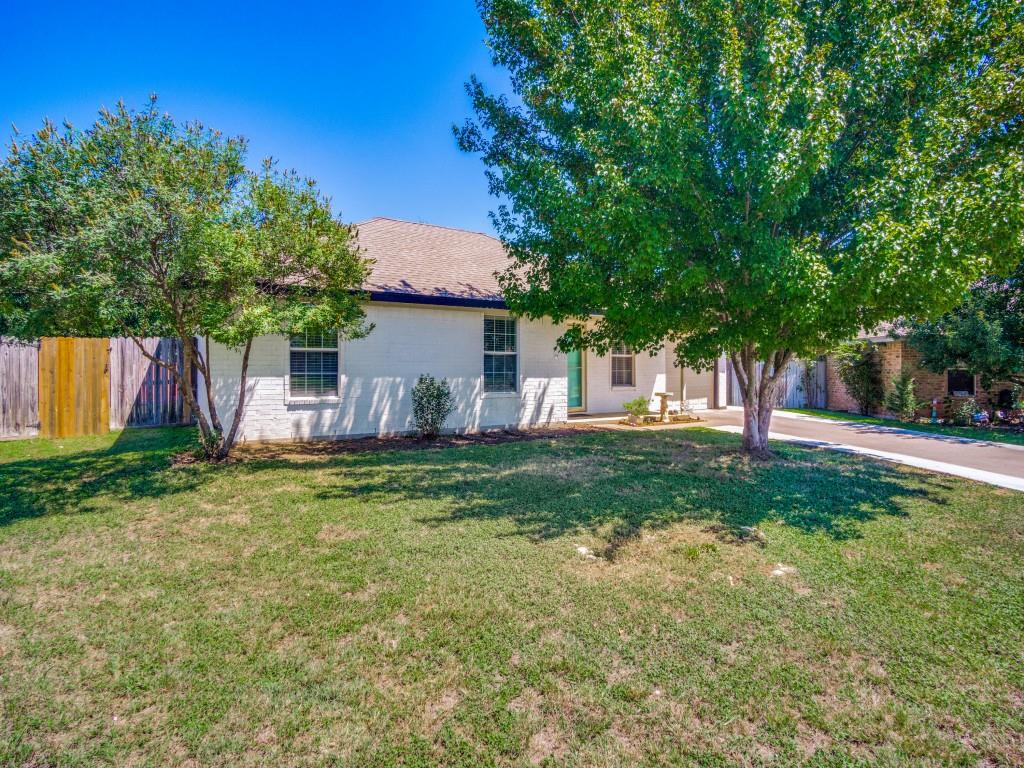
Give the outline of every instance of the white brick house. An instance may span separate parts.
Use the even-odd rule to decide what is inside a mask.
[[[340,342],[332,335],[308,337],[265,336],[255,340],[250,355],[247,402],[240,429],[240,440],[307,439],[402,433],[412,431],[410,390],[421,373],[449,380],[456,398],[456,409],[445,426],[454,431],[547,425],[567,422],[570,412],[593,413],[619,412],[624,401],[666,390],[700,408],[712,405],[712,375],[679,370],[664,349],[654,356],[621,350],[604,358],[582,352],[569,358],[554,347],[561,330],[549,322],[512,318],[506,310],[494,274],[508,266],[501,242],[484,234],[379,218],[358,225],[360,248],[374,262],[367,285],[367,319],[376,326],[366,338]],[[230,424],[238,389],[241,353],[212,343],[210,354],[213,389],[221,419]]]

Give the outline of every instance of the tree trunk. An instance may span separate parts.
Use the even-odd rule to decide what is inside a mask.
[[[205,336],[205,353],[202,357],[204,378],[204,384],[208,403],[212,404],[214,400],[212,388],[212,378],[210,374],[210,353],[209,336]],[[223,429],[216,411],[215,407],[211,407],[211,422],[214,429],[218,432],[222,432]],[[200,357],[197,350],[197,357]]]
[[[246,402],[247,371],[252,343],[251,337],[246,343],[243,354],[240,372],[240,379],[238,399],[229,432],[222,440],[215,457],[222,460],[227,458],[234,445],[237,436],[237,432],[243,415]]]
[[[203,449],[208,458],[216,454],[222,441],[222,432],[220,428],[215,404],[209,397],[207,405],[210,416],[209,420],[199,405],[197,395],[192,385],[191,376],[182,376],[179,383],[186,401],[197,417]],[[193,339],[190,335],[178,334],[184,348],[186,370],[195,364],[199,369],[206,383],[209,379],[209,368],[196,356],[193,344]]]
[[[767,408],[767,414],[762,413],[762,403],[752,404],[744,402],[743,445],[744,451],[756,455],[765,455],[769,454],[768,441],[768,429],[762,427],[766,420],[770,421],[771,407]]]
[[[192,386],[191,376],[187,375],[195,361],[191,352],[191,339],[178,337],[183,345],[184,357],[184,375],[176,366],[158,358],[147,350],[142,339],[129,333],[129,337],[138,348],[144,357],[154,364],[167,369],[176,382],[190,410],[195,413],[204,447],[213,441],[214,432],[199,405]]]
[[[777,387],[785,368],[793,357],[789,350],[780,350],[770,353],[763,366],[758,370],[757,352],[753,345],[746,345],[739,351],[730,355],[742,395],[744,412],[743,425],[743,450],[753,455],[763,457],[769,456],[768,436]]]

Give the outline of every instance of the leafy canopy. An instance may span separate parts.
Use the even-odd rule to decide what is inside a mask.
[[[1003,270],[1020,257],[1024,224],[1024,20],[1020,0],[812,1],[633,0],[480,0],[494,61],[509,70],[516,99],[490,93],[475,79],[468,85],[478,118],[456,131],[462,148],[483,154],[493,193],[503,199],[493,218],[517,265],[503,279],[509,305],[517,312],[571,324],[560,344],[604,351],[617,340],[652,350],[669,339],[683,362],[704,368],[724,352],[781,363],[792,354],[812,356],[886,319],[947,309],[981,275]]]
[[[4,332],[23,337],[58,335],[206,336],[237,348],[260,334],[293,332],[308,326],[338,327],[344,335],[359,335],[366,331],[355,291],[362,284],[367,264],[357,253],[350,228],[339,223],[313,182],[276,169],[268,160],[258,173],[245,168],[246,144],[241,138],[228,138],[197,123],[180,125],[158,111],[155,98],[144,111],[105,110],[86,132],[47,123],[28,139],[15,138],[0,169],[0,319]]]
[[[982,387],[989,388],[996,382],[1007,381],[1024,386],[1024,260],[1008,279],[988,278],[973,286],[963,303],[937,319],[911,321],[907,324],[908,342],[922,354],[921,365],[940,374],[949,368],[963,368],[981,377]]]

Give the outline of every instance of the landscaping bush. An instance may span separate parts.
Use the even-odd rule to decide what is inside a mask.
[[[884,403],[886,408],[902,422],[911,422],[915,420],[917,410],[927,404],[917,400],[915,392],[915,379],[907,372],[903,372],[892,380],[892,389],[885,394]]]
[[[956,401],[951,408],[951,418],[954,424],[961,426],[968,426],[972,425],[975,414],[979,412],[979,407],[975,398],[971,397]]]
[[[884,399],[884,388],[882,378],[882,366],[881,355],[877,345],[867,341],[844,344],[835,354],[837,372],[848,392],[857,404],[862,414],[868,415],[882,404]]]
[[[429,375],[420,375],[412,390],[413,406],[413,419],[420,436],[425,438],[436,437],[440,432],[446,419],[454,410],[454,398],[449,383],[444,379],[438,380]]]
[[[628,401],[623,403],[623,407],[630,416],[633,423],[637,422],[650,412],[648,399],[643,397],[638,397],[633,400]]]

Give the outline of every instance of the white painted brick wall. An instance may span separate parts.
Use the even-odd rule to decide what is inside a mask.
[[[710,407],[713,399],[713,372],[709,370],[697,373],[694,369],[686,368],[683,371],[683,379],[685,383],[685,394],[688,407],[692,409],[706,409]]]
[[[611,383],[611,356],[600,357],[588,351],[586,363],[586,409],[588,413],[622,413],[624,402],[643,396],[648,398],[650,410],[657,411],[660,407],[660,400],[654,396],[656,392],[670,392],[674,395],[669,400],[669,408],[678,408],[684,395],[689,408],[706,409],[710,401],[713,383],[711,371],[698,373],[690,369],[681,369],[675,365],[674,354],[667,348],[663,348],[652,356],[646,353],[638,353],[635,357],[635,388],[612,388]]]
[[[659,402],[654,396],[655,392],[671,391],[678,395],[677,388],[670,386],[666,372],[666,356],[663,350],[652,356],[642,352],[635,355],[635,386],[627,388],[611,387],[611,356],[600,357],[588,351],[586,372],[587,386],[586,408],[589,413],[623,413],[623,403],[642,396],[648,398],[652,410],[657,410]]]
[[[243,440],[288,439],[398,433],[412,430],[410,390],[421,372],[448,379],[454,390],[457,408],[446,424],[448,430],[471,431],[491,427],[530,426],[564,422],[567,416],[566,357],[554,348],[559,332],[551,323],[519,320],[519,391],[513,394],[483,393],[483,315],[498,314],[476,309],[445,308],[392,304],[367,304],[367,317],[376,327],[367,338],[341,343],[339,359],[339,397],[321,401],[295,401],[287,395],[288,345],[286,336],[257,338],[250,353],[248,399],[241,434]],[[211,353],[215,399],[225,428],[230,422],[237,396],[241,354],[214,344]]]

